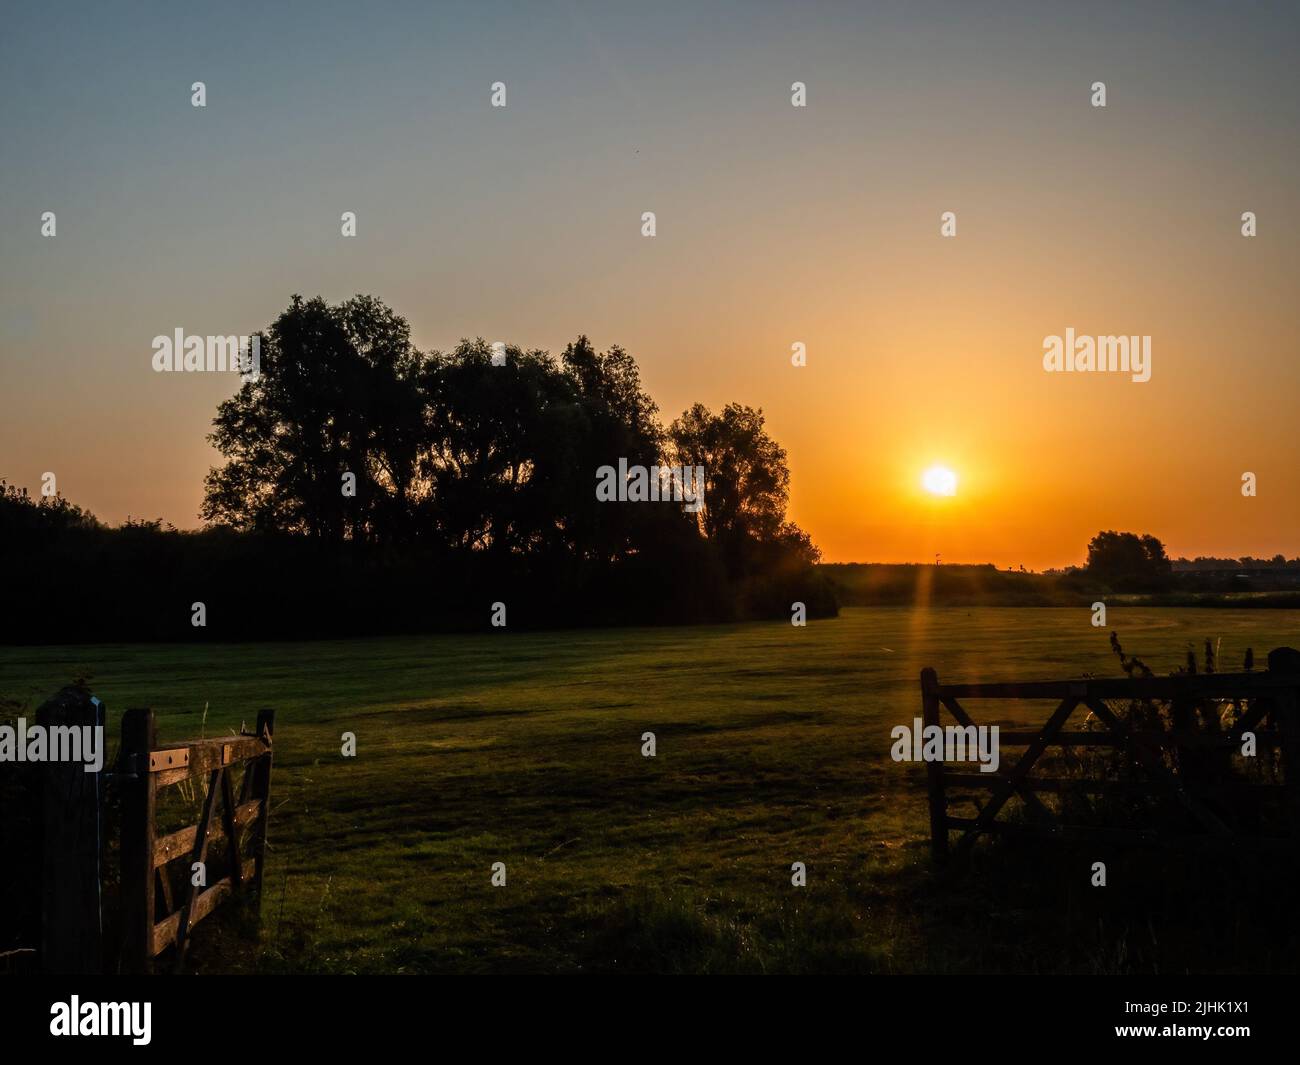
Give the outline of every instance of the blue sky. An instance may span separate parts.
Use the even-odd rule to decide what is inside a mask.
[[[32,487],[53,468],[66,495],[115,521],[130,513],[194,526],[203,473],[217,459],[202,439],[230,381],[151,375],[150,338],[159,333],[245,333],[267,326],[295,292],[336,300],[373,292],[409,318],[419,346],[445,348],[467,335],[556,350],[579,333],[629,348],[668,418],[696,400],[761,405],[792,458],[795,514],[836,557],[880,557],[873,545],[905,542],[916,530],[868,519],[890,503],[871,489],[893,470],[871,465],[857,483],[825,477],[906,432],[890,420],[919,383],[911,366],[933,359],[926,386],[954,429],[941,445],[1005,470],[1014,454],[1069,444],[1046,436],[1000,439],[997,421],[960,420],[972,363],[1005,368],[991,387],[1036,401],[1039,378],[1019,378],[1022,347],[1070,324],[1158,335],[1158,359],[1179,351],[1183,376],[1154,381],[1144,398],[1161,430],[1211,417],[1220,398],[1262,405],[1262,423],[1287,417],[1277,386],[1297,384],[1294,301],[1300,4],[537,3],[6,4],[1,42],[0,476]],[[1283,509],[1221,536],[1247,550],[1287,549],[1273,530],[1300,510]],[[1145,472],[1155,479],[1213,458],[1190,433]],[[1131,393],[1074,397],[1065,407],[1103,417],[1138,401]],[[1233,221],[1245,206],[1258,211],[1265,230],[1246,258]],[[790,340],[804,339],[816,356],[796,387],[786,372]],[[958,249],[940,248],[933,235],[942,208],[961,216]],[[1160,522],[1116,485],[1115,520]],[[968,546],[976,558],[1016,532],[1010,516]],[[1248,375],[1225,375],[1227,342],[1259,359]],[[1280,465],[1288,435],[1262,427],[1258,447]],[[1089,84],[1108,82],[1106,112],[1086,107]],[[789,107],[792,81],[808,83],[809,108]],[[489,108],[490,84],[505,81],[509,107]],[[638,233],[642,210],[659,216],[653,243]],[[358,213],[358,237],[340,238],[341,212]],[[57,212],[58,238],[41,238],[39,217]],[[192,82],[206,82],[207,108],[190,106]],[[1173,545],[1210,550],[1187,529]],[[1066,561],[1055,545],[1039,561]]]

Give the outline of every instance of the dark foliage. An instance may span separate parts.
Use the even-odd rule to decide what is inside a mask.
[[[1172,566],[1161,541],[1154,536],[1104,531],[1097,534],[1088,544],[1087,573],[1113,588],[1138,591],[1157,590],[1169,586]]]
[[[508,347],[502,365],[484,340],[463,341],[450,353],[421,353],[411,345],[407,323],[374,297],[360,296],[336,306],[297,297],[261,337],[261,373],[219,406],[210,440],[226,460],[206,476],[202,532],[180,532],[152,521],[107,528],[73,505],[8,489],[0,493],[0,547],[10,562],[0,639],[10,642],[303,638],[487,627],[496,601],[505,604],[510,628],[706,622],[790,615],[792,602],[803,601],[812,617],[836,612],[832,587],[813,570],[818,554],[806,534],[784,519],[789,475],[784,451],[765,434],[761,412],[733,404],[716,417],[697,405],[665,434],[631,357],[618,346],[600,353],[582,336],[560,356]],[[691,514],[681,502],[602,502],[596,497],[597,470],[607,465],[665,466],[688,460],[708,469],[705,511]],[[190,624],[195,602],[205,604],[206,626]]]

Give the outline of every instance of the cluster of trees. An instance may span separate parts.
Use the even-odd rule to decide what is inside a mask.
[[[359,296],[338,306],[297,297],[262,338],[261,374],[219,407],[211,440],[227,461],[207,476],[203,518],[246,531],[302,534],[318,540],[394,545],[429,543],[443,548],[606,562],[628,557],[654,544],[701,535],[716,546],[732,577],[746,576],[770,561],[772,547],[812,564],[818,556],[807,536],[785,520],[789,476],[785,453],[765,432],[761,411],[732,404],[716,415],[698,404],[664,430],[656,406],[642,388],[635,360],[618,346],[601,353],[581,336],[556,359],[546,352],[505,346],[498,354],[483,341],[464,341],[451,352],[423,354],[412,345],[407,322],[374,297]],[[706,474],[703,508],[698,512],[596,501],[596,470],[621,459],[632,465],[701,465]]]
[[[1144,591],[1157,590],[1168,585],[1172,569],[1172,564],[1161,541],[1150,534],[1139,535],[1129,532],[1102,531],[1089,542],[1085,569],[1088,576],[1099,580],[1121,591]]]
[[[260,373],[219,406],[210,439],[225,461],[207,475],[201,512],[208,529],[193,534],[138,521],[110,530],[71,505],[8,492],[0,496],[0,542],[43,554],[65,594],[95,594],[100,622],[77,629],[64,610],[40,624],[29,613],[20,638],[44,639],[189,637],[191,602],[204,602],[208,636],[301,636],[487,625],[493,601],[507,604],[509,626],[702,621],[789,615],[792,602],[803,601],[811,617],[836,611],[831,585],[813,570],[819,554],[807,534],[786,519],[789,474],[785,451],[766,433],[761,411],[733,403],[716,414],[698,403],[665,428],[630,355],[617,346],[602,352],[581,336],[559,355],[464,340],[452,352],[420,352],[412,343],[407,322],[378,299],[363,295],[337,305],[297,296],[261,337]],[[595,489],[600,466],[701,466],[705,471],[702,504],[599,501]]]

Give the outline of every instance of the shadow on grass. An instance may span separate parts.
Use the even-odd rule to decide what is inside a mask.
[[[1229,856],[1033,841],[1009,836],[980,844],[972,854],[969,868],[950,877],[932,877],[917,900],[923,911],[919,968],[925,971],[1126,974],[1211,973],[1289,973],[1297,971],[1296,949],[1300,944],[1300,924],[1291,905],[1297,873],[1295,863],[1245,852]],[[1095,863],[1105,864],[1105,886],[1094,886]]]

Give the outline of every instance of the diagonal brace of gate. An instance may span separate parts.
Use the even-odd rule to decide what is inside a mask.
[[[975,823],[968,828],[955,847],[954,856],[960,858],[967,854],[980,834],[988,829],[1013,792],[1020,790],[1037,760],[1054,741],[1079,702],[1078,697],[1068,697],[1061,702],[1042,730],[1022,755],[1011,772],[992,795],[977,817]]]
[[[1032,789],[1023,780],[1015,786],[1025,804],[1039,817],[1040,821],[1052,826],[1057,825],[1057,819]],[[973,720],[956,698],[949,696],[939,696],[940,701],[950,712],[961,726],[973,728],[977,727]]]
[[[215,768],[211,773],[202,817],[198,825],[191,857],[191,874],[195,863],[205,863],[218,794],[222,797],[224,833],[230,849],[232,886],[237,892],[242,885],[242,871],[232,783],[226,766]],[[193,909],[200,892],[192,874],[184,905],[180,914],[176,935],[175,969],[179,973],[185,957]]]

